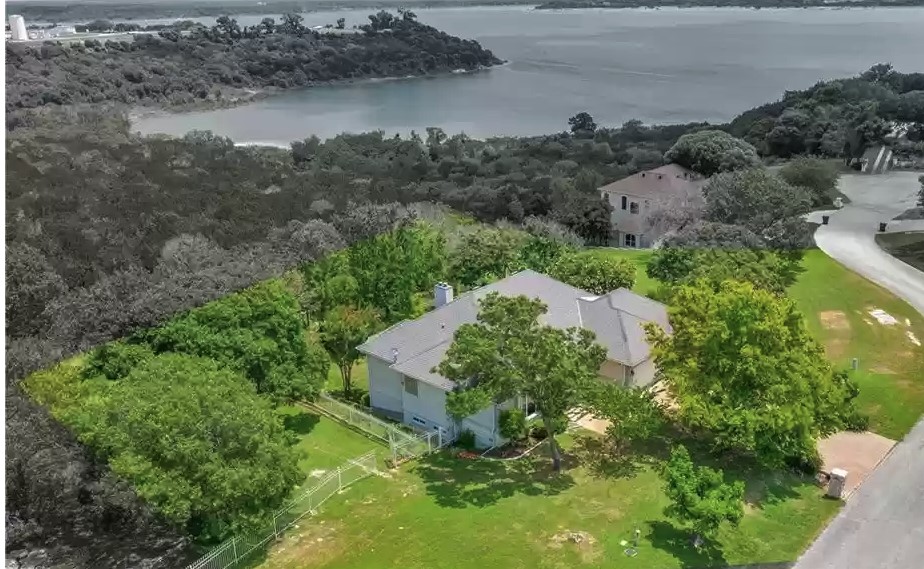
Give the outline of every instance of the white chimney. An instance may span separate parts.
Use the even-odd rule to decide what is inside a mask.
[[[439,308],[453,301],[453,287],[446,283],[440,282],[435,285],[434,290],[434,308]]]

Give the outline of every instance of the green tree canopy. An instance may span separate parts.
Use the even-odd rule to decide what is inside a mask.
[[[584,252],[571,255],[562,255],[550,268],[549,274],[557,279],[570,285],[597,294],[605,294],[619,288],[632,288],[635,282],[636,268],[631,261],[596,254],[592,252]]]
[[[381,323],[377,313],[373,309],[350,306],[339,306],[332,309],[321,323],[320,330],[321,341],[331,358],[338,366],[343,382],[344,393],[349,394],[351,390],[352,367],[361,356],[360,352],[355,348],[380,329]]]
[[[725,280],[735,280],[749,282],[759,288],[782,294],[794,283],[801,269],[800,261],[797,257],[765,249],[749,249],[741,248],[733,249],[662,247],[654,252],[648,262],[646,270],[649,276],[671,285],[704,281],[717,288]]]
[[[725,483],[723,472],[706,467],[695,467],[686,448],[681,445],[673,449],[669,460],[666,464],[663,471],[666,493],[671,502],[667,510],[668,514],[682,523],[690,525],[694,533],[694,543],[698,545],[702,538],[714,538],[722,524],[726,522],[737,526],[743,516],[744,483],[740,481]]]
[[[141,335],[150,343],[156,352],[175,352],[210,358],[241,373],[254,384],[258,392],[267,394],[279,400],[285,400],[313,398],[326,381],[328,363],[323,350],[310,350],[306,338],[306,330],[297,300],[279,281],[270,281],[205,305]],[[283,381],[282,369],[292,376]],[[286,387],[277,391],[281,384]]]
[[[779,177],[792,186],[804,188],[810,192],[813,207],[828,206],[833,205],[834,200],[837,196],[837,187],[839,176],[837,169],[830,163],[820,159],[807,157],[799,157],[789,162],[780,169]]]
[[[519,268],[519,255],[526,239],[522,232],[490,228],[480,228],[464,235],[451,254],[450,272],[451,278],[463,286],[472,287],[483,285],[506,276]]]
[[[106,457],[113,471],[132,484],[140,496],[168,519],[201,539],[220,539],[264,521],[283,501],[301,478],[296,455],[280,421],[268,403],[256,395],[253,387],[235,372],[206,359],[176,354],[162,354],[139,365],[124,380],[110,383],[104,395],[89,399],[85,405],[70,408],[64,421],[75,427],[81,439]]]
[[[761,238],[768,247],[779,249],[802,249],[811,242],[811,228],[802,217],[811,210],[812,200],[811,194],[804,188],[792,186],[764,168],[753,168],[745,170],[720,174],[712,178],[704,189],[706,204],[705,216],[708,221],[742,227]]]
[[[718,448],[751,454],[761,463],[775,467],[794,460],[806,464],[817,460],[816,439],[844,428],[855,411],[849,386],[835,376],[821,348],[806,330],[804,319],[790,300],[756,288],[748,283],[727,281],[718,288],[683,285],[674,292],[669,313],[673,333],[669,336],[656,326],[647,327],[660,377],[666,381],[679,406],[678,416],[683,425],[710,432]]]
[[[665,155],[665,162],[673,162],[707,176],[711,176],[717,173],[749,168],[759,165],[760,161],[755,148],[750,144],[723,131],[713,130],[703,130],[681,136]]]
[[[353,245],[348,252],[350,273],[357,282],[360,304],[376,309],[388,324],[410,317],[413,311],[413,296],[415,292],[428,289],[444,278],[446,262],[445,242],[441,233],[423,224],[410,225]]]
[[[505,401],[520,393],[533,400],[549,435],[548,439],[555,471],[561,469],[561,453],[555,435],[554,423],[565,419],[568,410],[587,401],[597,384],[599,370],[606,357],[606,351],[594,342],[594,335],[585,329],[571,328],[566,330],[548,327],[539,323],[539,317],[548,310],[541,301],[523,296],[505,297],[492,293],[481,300],[477,323],[460,325],[444,360],[437,367],[438,372],[459,384],[460,389],[447,397],[447,408],[454,417],[460,419],[478,412],[494,401]]]
[[[152,349],[147,344],[135,344],[122,341],[115,341],[96,348],[89,353],[83,373],[85,377],[104,377],[110,380],[118,380],[128,375],[132,369],[155,355]]]
[[[644,440],[655,434],[664,425],[664,417],[662,408],[648,389],[624,387],[613,383],[601,382],[586,405],[596,417],[610,421],[605,433],[618,449],[625,447],[634,440]]]

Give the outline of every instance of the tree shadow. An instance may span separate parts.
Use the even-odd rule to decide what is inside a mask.
[[[320,416],[306,411],[301,411],[296,414],[283,416],[283,424],[286,429],[298,435],[304,435],[309,434],[320,421]]]
[[[605,437],[589,435],[576,435],[570,453],[593,476],[599,478],[632,478],[647,464],[652,464],[648,456],[634,453],[631,448],[624,451],[618,449]]]
[[[708,540],[698,548],[694,546],[691,532],[686,529],[680,528],[669,522],[663,521],[648,522],[649,530],[648,538],[652,546],[668,553],[680,562],[680,566],[685,569],[700,569],[726,567],[727,563],[721,550],[714,541]]]
[[[420,460],[413,470],[424,482],[427,493],[434,497],[437,503],[442,507],[463,508],[470,506],[483,507],[497,503],[501,499],[516,495],[537,496],[551,496],[559,494],[575,484],[573,477],[565,471],[555,474],[549,460],[531,457],[508,461],[481,459],[463,459],[446,452],[432,454]]]

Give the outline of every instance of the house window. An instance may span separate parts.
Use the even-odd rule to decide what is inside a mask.
[[[621,208],[622,210],[626,210],[627,209],[627,205],[628,199],[627,201],[627,196],[622,196],[621,199]]]
[[[420,418],[416,416],[412,416],[412,423],[413,423],[420,426],[425,426],[428,424],[425,420]]]
[[[636,235],[632,234],[624,234],[624,246],[633,248],[637,247],[637,242]]]
[[[639,204],[636,202],[632,202],[631,201],[629,210],[631,214],[638,214],[639,212]]]
[[[405,392],[411,395],[418,396],[418,383],[416,379],[405,376],[404,383]]]

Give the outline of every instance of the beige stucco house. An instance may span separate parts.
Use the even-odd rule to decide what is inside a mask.
[[[452,433],[457,425],[445,410],[446,395],[455,388],[456,383],[432,371],[443,359],[459,326],[464,323],[475,322],[479,308],[478,301],[491,292],[509,296],[523,295],[541,300],[549,309],[542,319],[546,325],[563,328],[584,327],[595,332],[597,342],[607,350],[607,360],[600,370],[601,379],[627,386],[647,386],[655,380],[655,367],[643,327],[645,322],[654,322],[670,333],[666,306],[622,288],[605,295],[595,295],[527,269],[494,283],[453,298],[452,288],[442,283],[435,286],[435,309],[416,319],[399,323],[372,337],[358,349],[368,357],[370,405],[375,411],[420,429],[442,429]],[[502,444],[498,423],[500,410],[516,406],[523,408],[529,416],[534,409],[526,398],[518,397],[501,404],[491,406],[463,420],[459,426],[474,433],[479,446],[486,447]]]
[[[707,179],[694,172],[675,164],[669,164],[655,169],[641,172],[599,188],[602,195],[613,207],[612,221],[614,225],[617,245],[621,247],[646,248],[653,247],[667,228],[661,226],[652,219],[652,214],[665,209],[676,209],[701,206],[703,202],[702,191]]]

